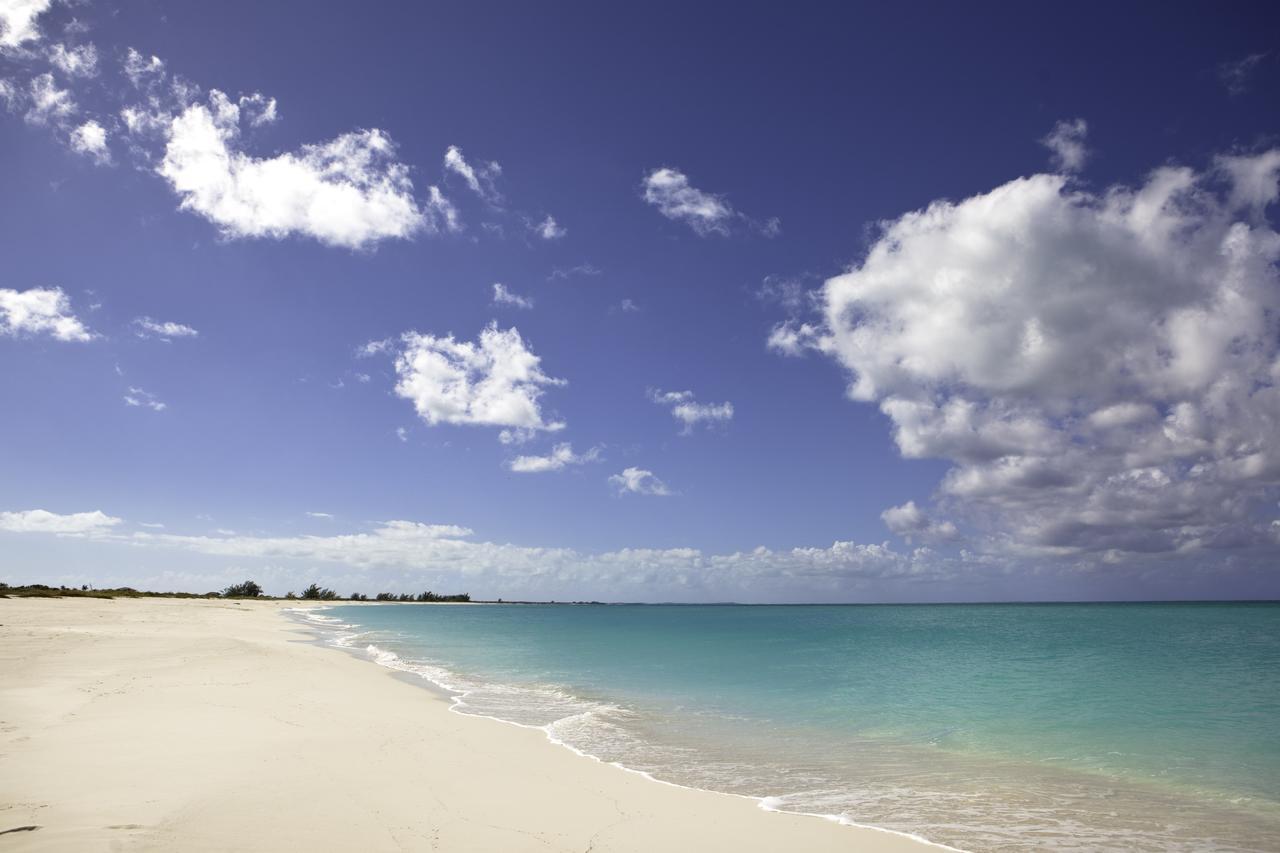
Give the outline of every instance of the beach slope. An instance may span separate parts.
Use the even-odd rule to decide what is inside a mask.
[[[372,664],[310,642],[310,633],[283,615],[283,603],[204,600],[0,599],[0,850],[365,851],[398,850],[491,851],[921,851],[930,847],[902,836],[805,817],[767,812],[749,800],[670,786],[582,757],[549,742],[541,732],[449,712],[447,701]]]

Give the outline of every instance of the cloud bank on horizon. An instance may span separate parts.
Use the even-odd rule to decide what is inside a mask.
[[[1049,163],[952,199],[937,192],[879,213],[861,248],[847,228],[840,248],[805,263],[830,270],[839,257],[858,259],[831,275],[768,273],[760,261],[786,242],[779,216],[758,220],[739,209],[770,211],[742,193],[719,191],[729,169],[654,167],[668,152],[654,151],[613,185],[584,189],[590,209],[700,254],[699,276],[721,265],[754,270],[770,325],[762,334],[725,308],[722,321],[687,323],[680,298],[731,301],[728,295],[595,299],[633,259],[598,267],[582,259],[613,245],[613,233],[580,215],[567,226],[543,207],[570,207],[554,178],[539,182],[512,165],[513,140],[424,147],[375,110],[307,141],[289,137],[290,104],[256,89],[204,88],[146,49],[90,42],[94,31],[52,0],[0,0],[0,132],[41,135],[109,186],[151,185],[170,195],[169,214],[191,218],[222,248],[251,243],[281,264],[300,245],[341,258],[344,277],[325,286],[359,290],[358,271],[397,244],[466,310],[372,316],[344,301],[352,318],[342,377],[325,387],[371,386],[383,399],[345,402],[400,419],[377,427],[396,446],[429,441],[460,458],[484,435],[512,489],[544,489],[551,503],[581,488],[577,512],[600,496],[602,512],[663,513],[663,506],[696,504],[718,484],[702,458],[723,454],[744,473],[790,464],[760,457],[756,430],[785,434],[790,417],[838,419],[849,409],[767,414],[788,370],[803,384],[831,364],[844,378],[848,402],[877,411],[897,457],[848,488],[879,533],[822,547],[577,547],[572,525],[562,547],[475,542],[471,529],[398,520],[328,535],[157,533],[107,501],[50,503],[35,480],[9,490],[0,525],[9,543],[42,537],[135,554],[193,553],[239,571],[244,560],[271,567],[280,581],[338,570],[345,583],[367,577],[473,581],[486,590],[563,596],[577,585],[601,595],[829,597],[871,588],[959,590],[1030,569],[1068,579],[1081,572],[1261,571],[1280,560],[1280,237],[1272,221],[1280,193],[1280,147],[1223,145],[1187,165],[1150,151],[1145,174],[1092,179],[1107,151],[1094,148],[1097,119],[1066,115],[1024,141]],[[115,406],[133,410],[146,429],[186,429],[177,413],[192,402],[120,368],[124,341],[189,358],[233,344],[235,322],[156,295],[127,300],[129,319],[97,313],[109,280],[82,295],[57,282],[12,280],[0,280],[0,343],[15,349],[81,347],[114,353]],[[550,273],[497,282],[480,260],[433,267],[433,247],[482,245],[560,252]],[[1251,97],[1268,55],[1249,52],[1210,68],[1227,102]],[[907,496],[877,490],[916,459],[941,463],[940,478]],[[650,314],[649,337],[614,362],[600,356],[602,341]],[[456,461],[450,478],[423,476],[422,492],[447,496],[469,463]],[[739,363],[739,337],[755,339],[769,363]],[[606,404],[578,388],[593,381],[618,392]],[[824,464],[796,448],[796,460],[820,482]],[[725,369],[658,353],[669,343]],[[220,579],[223,567],[190,578]],[[865,430],[847,442],[875,441]]]

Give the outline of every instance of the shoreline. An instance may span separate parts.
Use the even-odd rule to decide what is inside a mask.
[[[38,829],[2,835],[6,850],[271,850],[301,846],[319,850],[778,850],[854,850],[887,853],[941,849],[939,845],[875,827],[839,825],[829,819],[772,810],[754,799],[679,786],[557,746],[544,730],[513,724],[498,726],[477,715],[460,713],[386,670],[304,639],[305,629],[283,611],[313,609],[296,602],[238,602],[192,599],[9,599],[0,601],[0,747],[6,766],[0,794],[0,832],[37,825]]]
[[[1275,809],[1231,789],[1209,789],[1182,780],[1059,764],[1056,750],[1029,758],[1012,750],[955,752],[902,740],[858,742],[830,762],[813,752],[812,732],[789,731],[801,748],[798,753],[773,754],[759,744],[772,733],[758,729],[755,734],[704,732],[701,740],[681,734],[698,730],[698,721],[657,711],[629,692],[627,677],[572,688],[574,652],[537,664],[556,673],[549,683],[528,683],[506,669],[503,637],[495,637],[496,649],[471,659],[451,631],[417,634],[414,621],[339,606],[296,616],[332,646],[449,699],[457,714],[491,719],[540,732],[549,741],[578,755],[675,787],[743,798],[762,808],[896,834],[943,849],[1042,849],[1035,841],[1049,839],[1070,849],[1127,849],[1137,837],[1154,846],[1233,844],[1242,849],[1265,849],[1277,827]],[[879,779],[887,773],[913,772],[924,784],[907,781],[887,807],[861,794],[864,778]],[[835,748],[830,730],[816,732]],[[523,661],[519,642],[510,651]],[[479,668],[470,670],[457,662],[467,660]],[[795,767],[804,775],[795,786]]]
[[[463,710],[467,693],[438,682],[426,673],[405,662],[397,655],[372,645],[367,648],[378,649],[378,655],[374,656],[352,645],[341,645],[340,640],[328,643],[318,635],[320,630],[340,630],[351,625],[330,625],[308,617],[308,613],[329,609],[342,604],[328,604],[314,607],[300,608],[284,611],[299,623],[317,632],[316,643],[325,648],[348,653],[359,661],[377,665],[405,683],[428,690],[432,695],[449,701],[449,710],[461,716],[480,719],[541,733],[551,745],[567,750],[575,756],[640,777],[650,782],[678,789],[748,801],[764,812],[817,819],[848,828],[885,834],[908,840],[922,847],[954,853],[968,853],[962,849],[928,839],[913,833],[857,822],[841,815],[789,810],[771,805],[770,801],[779,798],[768,796],[755,796],[692,786],[660,778],[647,771],[629,767],[622,763],[603,759],[556,737],[549,727],[522,723],[489,714]],[[396,663],[381,658],[388,654]]]

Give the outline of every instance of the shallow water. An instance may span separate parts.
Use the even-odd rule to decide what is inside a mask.
[[[581,751],[676,783],[763,798],[766,806],[823,814],[911,833],[968,850],[1280,850],[1280,604],[1191,604],[804,606],[556,606],[552,605],[336,607],[323,613],[343,644],[422,675],[458,694],[457,710],[545,728],[552,738]]]

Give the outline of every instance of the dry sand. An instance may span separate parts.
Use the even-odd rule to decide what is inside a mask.
[[[482,851],[920,851],[931,848],[905,837],[808,817],[767,812],[746,799],[664,785],[554,746],[541,732],[449,712],[447,700],[392,676],[387,670],[309,641],[311,634],[281,613],[283,603],[184,600],[0,599],[0,851],[403,850]]]

